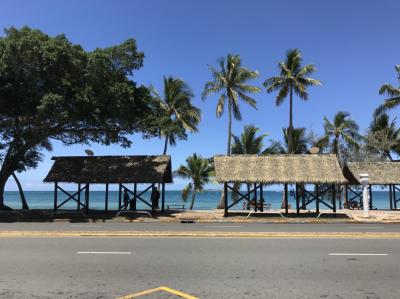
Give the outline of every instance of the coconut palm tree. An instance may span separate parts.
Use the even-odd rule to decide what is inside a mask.
[[[231,155],[232,117],[237,120],[241,120],[242,118],[239,105],[239,99],[256,109],[256,101],[247,94],[261,92],[261,88],[247,84],[247,82],[258,77],[259,73],[242,66],[241,58],[237,55],[228,54],[226,58],[219,59],[218,63],[219,67],[218,69],[212,66],[208,66],[214,80],[206,82],[202,96],[203,101],[211,94],[219,94],[216,111],[216,115],[219,119],[225,110],[225,106],[227,105],[228,113],[228,126],[227,155]]]
[[[211,163],[210,165],[209,159],[205,159],[195,153],[186,159],[186,165],[182,165],[175,171],[175,175],[182,178],[191,180],[187,184],[182,191],[182,198],[185,202],[191,192],[192,194],[190,209],[192,211],[195,201],[196,193],[203,191],[205,184],[209,183],[213,174],[213,167]]]
[[[240,137],[236,136],[232,134],[233,142],[231,150],[232,154],[260,154],[262,150],[263,146],[263,140],[269,134],[262,134],[257,136],[259,129],[253,125],[246,125]],[[235,189],[239,190],[241,185],[237,183],[234,186]],[[250,184],[247,184],[247,192],[250,193]],[[237,195],[235,192],[234,199]]]
[[[180,79],[177,78],[171,77],[164,77],[164,84],[163,97],[160,96],[156,90],[152,87],[152,92],[159,105],[159,114],[166,119],[161,128],[159,134],[165,139],[163,152],[164,156],[167,152],[168,144],[174,147],[177,139],[187,139],[187,132],[197,132],[198,128],[197,127],[201,119],[201,113],[200,109],[193,105],[191,101],[194,95],[187,83]]]
[[[306,135],[306,128],[294,128],[292,134],[292,153],[297,154],[308,153],[308,141]],[[279,141],[273,141],[269,147],[264,150],[262,154],[285,154],[289,153],[289,134],[288,129],[282,129],[284,137],[284,145]]]
[[[268,78],[263,84],[266,88],[268,94],[278,90],[278,94],[276,98],[276,105],[279,106],[283,103],[284,99],[289,95],[290,106],[289,113],[288,142],[288,154],[294,153],[294,149],[292,145],[293,131],[293,93],[295,93],[300,99],[307,100],[309,96],[307,90],[308,86],[315,86],[323,84],[318,80],[307,77],[317,71],[313,64],[302,66],[302,56],[299,49],[287,50],[285,61],[280,62],[278,65],[281,75]]]
[[[323,148],[329,147],[331,152],[332,153],[336,154],[342,167],[344,166],[344,158],[342,152],[344,148],[350,148],[359,149],[359,143],[361,139],[361,135],[358,133],[359,127],[355,121],[350,118],[350,114],[344,111],[340,111],[336,113],[332,122],[325,117],[324,118],[324,126],[325,136],[321,138],[317,145],[318,147]]]
[[[384,113],[374,118],[374,119],[370,126],[368,134],[366,139],[367,143],[367,148],[374,153],[378,154],[383,158],[389,159],[390,161],[394,161],[392,154],[393,152],[397,154],[400,152],[400,129],[396,125],[396,118],[390,121],[388,114]]]
[[[400,105],[400,87],[396,88],[389,84],[385,84],[380,87],[379,92],[380,95],[385,95],[389,97],[383,101],[385,102],[379,106],[376,110],[375,112],[375,116],[379,116],[379,115]],[[397,73],[399,83],[400,81],[400,65],[395,65],[395,69]]]

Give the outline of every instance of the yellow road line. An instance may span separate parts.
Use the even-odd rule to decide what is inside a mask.
[[[161,291],[164,291],[178,296],[187,299],[199,299],[199,298],[182,292],[177,290],[175,290],[165,286],[162,286],[160,287],[147,290],[146,290],[132,294],[127,295],[116,299],[130,299],[135,298],[153,293]]]
[[[125,237],[130,238],[134,237],[143,238],[178,237],[199,238],[349,238],[372,239],[400,239],[400,233],[396,232],[226,232],[222,231],[218,232],[200,231],[0,231],[0,237],[77,237]]]

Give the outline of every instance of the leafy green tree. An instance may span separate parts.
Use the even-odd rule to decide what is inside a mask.
[[[378,116],[382,114],[388,110],[394,109],[400,105],[400,87],[396,88],[389,84],[385,84],[381,86],[379,90],[379,94],[382,95],[388,96],[388,98],[384,100],[384,103],[379,106],[376,110],[375,112],[375,116]],[[395,65],[395,69],[397,73],[398,80],[400,83],[400,65]]]
[[[176,140],[179,139],[187,140],[187,132],[197,132],[199,123],[201,119],[201,113],[200,109],[194,106],[191,101],[194,95],[189,86],[181,79],[170,77],[164,77],[164,86],[163,97],[160,96],[156,90],[152,87],[153,94],[159,104],[160,116],[165,119],[165,121],[160,128],[159,135],[165,139],[163,154],[166,155],[168,144],[172,146],[176,145]]]
[[[294,128],[292,134],[292,146],[293,152],[291,153],[298,154],[308,153],[308,140],[306,136],[306,128]],[[289,140],[288,129],[283,129],[284,141],[283,145],[280,141],[272,141],[271,145],[263,151],[263,154],[285,154],[289,153]]]
[[[187,184],[182,191],[182,200],[186,201],[190,192],[192,195],[190,207],[190,210],[192,210],[195,202],[196,193],[203,191],[205,184],[209,183],[213,174],[214,170],[213,165],[209,163],[209,159],[205,159],[195,153],[186,159],[186,165],[182,165],[175,171],[175,175],[182,178],[191,180]]]
[[[358,132],[359,131],[359,127],[355,121],[350,118],[350,114],[346,112],[340,111],[336,113],[332,122],[325,117],[324,118],[324,126],[325,136],[321,138],[317,145],[318,147],[323,148],[329,148],[331,153],[335,154],[340,161],[342,168],[346,159],[343,153],[346,149],[353,149],[357,150],[359,147],[359,143],[362,137]]]
[[[228,109],[228,127],[227,150],[227,155],[231,155],[232,117],[237,120],[241,120],[242,118],[239,105],[239,99],[256,109],[256,101],[247,94],[261,92],[261,88],[247,84],[247,82],[258,77],[259,73],[242,66],[241,57],[237,55],[228,54],[226,58],[222,58],[218,60],[219,69],[212,66],[208,66],[214,80],[206,83],[202,96],[203,101],[211,94],[220,94],[217,103],[216,115],[219,119],[224,111],[226,104]]]
[[[317,71],[313,64],[302,66],[303,59],[299,49],[294,49],[287,51],[285,61],[279,63],[278,65],[281,75],[268,78],[263,84],[267,88],[267,93],[271,93],[278,90],[278,94],[276,98],[276,105],[279,106],[283,103],[284,99],[289,95],[290,106],[289,115],[288,140],[288,153],[294,153],[294,149],[292,145],[293,131],[293,92],[301,99],[308,100],[309,97],[307,88],[311,86],[315,86],[323,84],[318,80],[307,77]]]
[[[370,126],[369,131],[366,138],[367,142],[367,148],[374,153],[378,154],[382,157],[394,162],[393,153],[398,154],[400,151],[400,129],[396,125],[396,118],[390,121],[389,116],[385,113],[376,116]]]
[[[143,53],[138,51],[135,40],[130,39],[117,46],[87,52],[81,46],[72,44],[64,35],[51,37],[40,31],[26,27],[21,29],[11,28],[5,30],[5,35],[0,38],[0,118],[0,209],[8,209],[4,204],[4,187],[8,179],[13,173],[36,167],[42,158],[42,150],[52,150],[51,140],[59,140],[65,145],[96,142],[107,145],[113,143],[118,143],[125,147],[132,144],[127,135],[149,129],[149,135],[155,118],[151,108],[151,99],[149,89],[137,86],[130,78],[134,71],[143,65]]]

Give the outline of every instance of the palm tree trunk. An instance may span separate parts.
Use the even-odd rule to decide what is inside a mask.
[[[291,154],[293,153],[292,137],[293,135],[293,88],[291,84],[290,87],[290,108],[289,123],[288,142],[288,153]]]
[[[192,210],[194,205],[196,195],[196,191],[197,190],[193,189],[192,194],[192,198],[190,208],[190,210]]]
[[[167,135],[166,134],[164,146],[163,155],[166,155],[167,151],[168,144],[169,140],[169,136]]]
[[[18,179],[14,172],[13,171],[12,175],[17,185],[19,191],[20,197],[22,204],[22,209],[29,209],[29,207],[26,200],[22,187],[19,180]]]
[[[232,118],[232,112],[231,101],[229,97],[228,108],[228,134],[227,151],[227,155],[230,156],[231,154],[231,138],[232,132],[231,134]],[[224,188],[221,193],[221,196],[217,207],[218,209],[222,209],[225,208],[225,203],[224,196],[225,198],[224,192]]]

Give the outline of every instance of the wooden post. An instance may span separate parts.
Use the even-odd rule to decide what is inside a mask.
[[[389,185],[389,192],[390,206],[390,210],[393,210],[393,203],[392,199],[393,201],[392,194],[392,185]]]
[[[298,215],[300,212],[299,199],[298,184],[296,184],[295,187],[295,193],[296,205],[296,209]]]
[[[348,203],[348,186],[346,183],[345,188],[345,197],[344,206],[347,210],[349,208]]]
[[[106,183],[105,198],[105,211],[108,211],[108,197],[109,185],[110,184]]]
[[[255,183],[254,185],[254,206],[255,204],[254,209],[254,210],[256,213],[258,209],[257,204],[258,204],[257,197],[257,188]]]
[[[137,207],[136,209],[137,197],[137,183],[134,183],[134,196],[133,201],[132,210],[136,211]]]
[[[319,193],[318,186],[316,183],[315,187],[316,203],[316,213],[319,214]]]
[[[55,182],[54,193],[54,211],[56,211],[57,210],[58,194],[57,195],[58,187],[58,182]]]
[[[284,184],[284,190],[285,196],[284,194],[285,206],[285,213],[288,214],[288,184]]]
[[[162,183],[162,212],[166,211],[165,210],[165,183]]]
[[[395,210],[397,210],[397,205],[396,190],[394,183],[392,186],[393,194],[394,211]]]
[[[80,211],[81,199],[81,185],[82,184],[78,183],[78,191],[77,198],[78,196],[77,201],[77,211]]]
[[[263,186],[261,182],[260,185],[260,200],[261,204],[260,209],[262,213],[264,209],[264,201],[263,190]]]
[[[152,213],[154,214],[156,211],[156,203],[151,197],[152,205]],[[154,187],[154,183],[152,183],[151,191],[152,190],[153,192]]]
[[[89,183],[86,183],[85,190],[85,200],[86,212],[90,211],[89,210]]]
[[[121,210],[121,199],[122,193],[121,195],[122,191],[122,186],[120,182],[119,187],[118,202],[118,210]]]
[[[372,187],[373,186],[369,185],[369,209],[372,210],[373,206]]]
[[[227,183],[224,183],[224,216],[226,217],[228,214],[228,192]]]
[[[336,188],[335,184],[332,184],[332,196],[333,200],[332,202],[333,212],[336,213]]]

